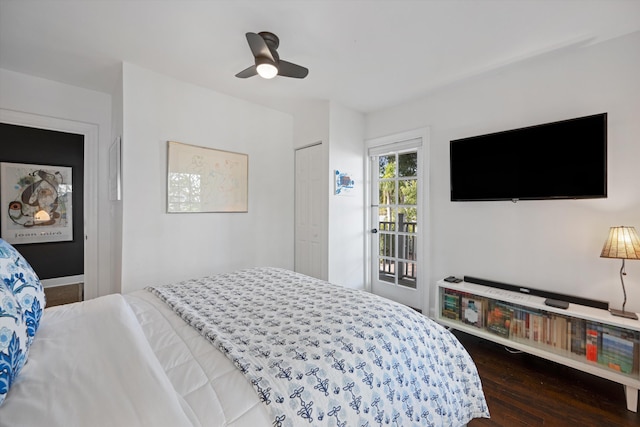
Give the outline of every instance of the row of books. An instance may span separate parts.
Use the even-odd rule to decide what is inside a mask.
[[[516,341],[529,341],[533,344],[547,346],[551,351],[572,353],[626,374],[638,374],[640,362],[640,332],[628,330],[582,319],[530,308],[445,288],[442,294],[441,316],[467,324]]]
[[[593,361],[624,373],[637,373],[640,360],[640,340],[637,332],[609,326],[600,323],[590,322],[586,322],[586,354],[587,360]]]

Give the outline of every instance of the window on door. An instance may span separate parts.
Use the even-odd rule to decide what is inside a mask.
[[[382,281],[396,285],[415,289],[417,273],[416,256],[417,210],[417,151],[405,153],[394,153],[377,157],[379,179],[378,180],[378,206],[377,210],[378,224],[378,279]]]
[[[421,223],[423,202],[422,197],[422,162],[421,158],[422,138],[417,138],[412,140],[378,146],[369,149],[370,164],[371,200],[370,222],[371,232],[370,268],[371,288],[372,292],[418,309],[423,310],[423,291],[421,283],[421,256],[423,224]]]

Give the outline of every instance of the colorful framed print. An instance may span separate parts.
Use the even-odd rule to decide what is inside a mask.
[[[73,241],[72,194],[72,167],[26,164],[2,162],[0,166],[0,198],[2,218],[1,234],[3,239],[12,244],[42,243],[46,242]]]

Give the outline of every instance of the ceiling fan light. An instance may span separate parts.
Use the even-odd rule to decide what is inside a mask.
[[[266,79],[270,79],[274,77],[278,74],[278,68],[271,62],[267,60],[259,62],[256,67],[257,73],[262,77]]]

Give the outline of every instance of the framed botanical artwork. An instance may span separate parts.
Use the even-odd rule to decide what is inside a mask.
[[[3,239],[12,244],[21,244],[66,241],[73,241],[72,192],[72,167],[1,162],[0,167],[0,197],[2,220],[1,234]]]
[[[172,141],[168,141],[167,212],[172,213],[207,212],[248,212],[248,155],[186,144]]]

